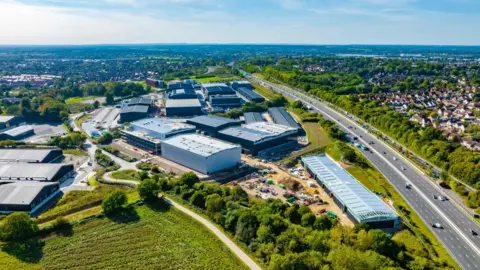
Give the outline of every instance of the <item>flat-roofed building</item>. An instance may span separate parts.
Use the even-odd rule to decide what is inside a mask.
[[[167,117],[184,116],[193,116],[202,115],[203,113],[201,104],[199,100],[197,99],[167,99],[165,104],[166,114]]]
[[[218,132],[223,129],[230,127],[237,126],[241,126],[241,121],[223,117],[212,115],[203,115],[205,116],[200,116],[192,118],[187,120],[187,123],[192,125],[196,127],[196,129],[207,134],[211,136],[217,136]]]
[[[234,95],[235,91],[230,87],[224,83],[205,83],[203,84],[202,85],[202,90],[207,101],[211,95]]]
[[[130,122],[134,121],[148,117],[149,107],[144,105],[137,105],[133,106],[127,106],[122,108],[120,112],[120,123]]]
[[[298,130],[299,134],[303,133],[303,129],[299,123],[295,120],[291,114],[287,112],[284,108],[278,107],[271,107],[273,108],[268,108],[268,112],[272,119],[273,119],[274,123],[281,125],[289,126]]]
[[[27,125],[20,125],[22,126],[7,128],[0,132],[0,140],[21,140],[32,136],[35,135],[34,129],[33,126]]]
[[[168,99],[197,99],[197,93],[192,89],[177,89],[170,91],[168,94]]]
[[[206,175],[234,167],[241,163],[241,146],[233,144],[216,139],[196,134],[185,134],[176,136],[162,142],[162,157]]]
[[[246,80],[242,81],[235,81],[231,82],[231,87],[236,90],[239,88],[247,88],[251,90],[253,89],[253,88],[252,84],[248,81],[244,81]]]
[[[241,98],[236,95],[211,95],[209,98],[209,102],[211,107],[216,108],[214,107],[229,108],[234,108],[241,107],[243,103],[243,102],[242,98]]]
[[[22,116],[14,116],[2,115],[4,116],[0,116],[0,131],[1,131],[5,129],[19,126],[25,124],[25,118]]]
[[[74,172],[74,168],[72,164],[33,163],[4,163],[0,165],[0,180],[13,180],[32,181],[36,181],[53,182],[51,181],[63,182],[67,178]]]
[[[0,212],[6,213],[22,211],[32,213],[51,200],[59,193],[60,188],[58,182],[48,182],[26,181],[0,181]]]
[[[190,83],[186,83],[182,81],[170,81],[167,86],[167,92],[169,92],[173,90],[180,89],[190,89],[194,90],[194,85]]]
[[[238,95],[244,99],[245,101],[252,102],[260,103],[265,101],[265,98],[252,90],[252,89],[244,87],[240,87],[236,89]]]
[[[256,112],[246,112],[248,113],[244,113],[244,116],[245,124],[250,124],[258,122],[265,122],[265,120],[262,115],[262,113]]]
[[[161,151],[161,141],[176,135],[195,132],[195,126],[182,122],[161,118],[148,118],[133,122],[121,132],[122,138],[129,144],[146,150],[155,154],[160,153]]]
[[[245,153],[255,155],[259,152],[270,148],[279,146],[289,142],[291,138],[297,135],[297,130],[290,127],[264,122],[255,122],[257,123],[248,124],[243,127],[233,127],[227,128],[218,132],[218,138],[227,141],[241,145]]]
[[[148,112],[151,112],[153,108],[153,106],[154,100],[150,98],[133,98],[128,101],[127,106],[147,106],[148,108]]]
[[[302,157],[302,163],[306,170],[323,188],[333,199],[336,203],[351,220],[355,223],[365,223],[369,225],[369,228],[375,229],[380,228],[398,228],[400,224],[399,218],[395,211],[391,208],[375,194],[369,190],[338,164],[325,154],[321,155]]]
[[[41,149],[37,148],[33,149],[11,148],[9,149],[0,149],[0,162],[5,162],[9,163],[9,162],[32,163],[47,163],[51,162],[55,160],[60,160],[63,156],[63,151],[60,149]]]

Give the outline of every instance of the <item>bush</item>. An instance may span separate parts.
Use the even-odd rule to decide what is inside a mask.
[[[32,220],[28,214],[21,212],[17,212],[19,213],[14,213],[7,216],[3,221],[3,223],[0,228],[0,239],[7,241],[12,241],[23,240],[31,237],[38,231],[38,227],[35,221]]]
[[[152,202],[156,200],[158,197],[159,187],[157,183],[153,180],[152,179],[148,179],[146,180],[141,182],[137,187],[140,197],[144,200],[148,202]]]
[[[102,202],[102,207],[106,215],[113,215],[117,213],[121,210],[122,210],[127,201],[127,197],[124,191],[118,190],[117,190],[113,192]]]
[[[64,229],[69,227],[70,225],[69,221],[64,218],[65,217],[60,216],[56,218],[52,224],[52,229],[57,230],[59,230]]]
[[[152,166],[152,165],[145,162],[141,162],[136,165],[137,169],[148,171],[151,170]]]

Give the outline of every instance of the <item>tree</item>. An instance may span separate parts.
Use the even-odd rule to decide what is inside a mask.
[[[105,94],[106,100],[106,104],[109,105],[113,105],[114,103],[114,94],[111,92],[106,92]]]
[[[204,209],[205,207],[206,202],[206,198],[207,194],[205,192],[201,191],[196,191],[190,198],[190,204],[191,204],[197,207]]]
[[[311,213],[307,213],[303,215],[301,219],[301,225],[305,227],[311,227],[314,223],[316,220],[315,215]]]
[[[95,100],[93,104],[93,106],[96,110],[97,109],[100,107],[100,102],[97,100]]]
[[[147,179],[147,180],[142,181],[137,187],[140,197],[144,200],[148,202],[152,202],[156,200],[158,197],[159,187],[155,181],[151,179]]]
[[[195,173],[191,172],[189,172],[184,174],[180,177],[180,183],[185,185],[189,187],[193,187],[194,184],[200,181],[199,180],[198,176]]]
[[[313,225],[313,227],[314,229],[322,231],[323,230],[327,230],[331,229],[334,225],[335,223],[333,222],[331,217],[325,215],[316,219]]]
[[[32,220],[28,214],[22,212],[19,212],[8,215],[3,221],[3,223],[0,227],[0,239],[7,241],[15,241],[20,240],[27,239],[31,237],[38,231],[38,227],[35,221]]]
[[[242,201],[244,202],[248,201],[248,194],[240,187],[238,186],[236,186],[232,188],[231,193],[231,199],[234,201]]]
[[[220,213],[224,206],[224,203],[220,195],[216,193],[215,193],[207,196],[205,204],[207,214],[209,213],[213,214],[214,213]]]
[[[102,207],[104,211],[107,216],[116,214],[118,212],[123,209],[123,208],[127,201],[127,197],[124,191],[118,190],[116,190],[111,193],[107,198],[103,200],[102,205]]]
[[[103,136],[98,139],[98,142],[101,144],[110,144],[113,140],[113,135],[109,132],[107,132],[103,134]]]
[[[149,178],[149,175],[147,171],[140,170],[142,171],[138,171],[137,174],[138,178],[142,181]]]

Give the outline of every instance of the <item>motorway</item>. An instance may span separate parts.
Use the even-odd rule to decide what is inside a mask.
[[[305,104],[310,106],[316,111],[322,114],[324,118],[335,122],[344,132],[358,138],[362,142],[370,147],[371,151],[363,151],[365,156],[389,181],[419,215],[463,269],[480,269],[480,236],[472,235],[471,228],[480,234],[480,228],[476,222],[460,208],[450,201],[443,201],[433,198],[434,195],[443,195],[442,189],[428,179],[411,163],[376,137],[363,128],[354,121],[329,107],[326,103],[300,92],[277,85],[253,76],[246,75],[246,77],[269,87],[273,90],[295,100],[300,100]],[[440,229],[431,228],[431,224],[439,222],[444,228]],[[411,189],[406,189],[406,182],[413,184]],[[369,141],[375,144],[369,145]]]

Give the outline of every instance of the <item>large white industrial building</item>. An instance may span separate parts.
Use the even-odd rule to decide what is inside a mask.
[[[186,134],[173,137],[162,142],[162,156],[167,159],[199,172],[208,175],[223,170],[234,167],[241,162],[241,146],[229,143],[208,137],[196,134]]]

